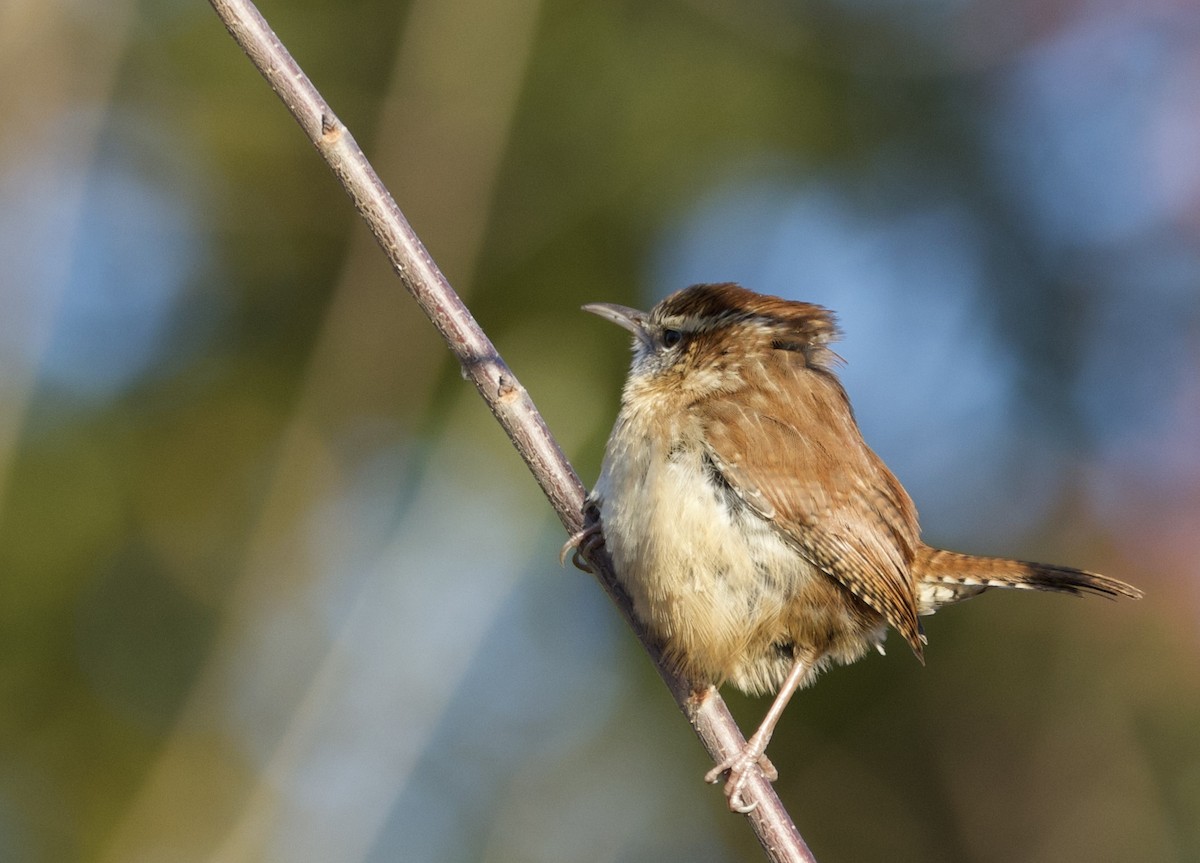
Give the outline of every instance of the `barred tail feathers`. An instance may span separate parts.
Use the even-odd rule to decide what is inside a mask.
[[[918,551],[913,567],[918,596],[919,614],[932,614],[940,607],[967,599],[991,588],[1029,589],[1080,595],[1094,594],[1112,598],[1125,597],[1135,599],[1141,598],[1141,591],[1119,580],[1098,574],[1067,567],[998,558],[973,556],[924,546]]]

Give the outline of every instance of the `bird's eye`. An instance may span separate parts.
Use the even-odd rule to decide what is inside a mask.
[[[672,348],[679,344],[683,337],[682,331],[674,329],[665,329],[662,334],[661,340],[665,348]]]

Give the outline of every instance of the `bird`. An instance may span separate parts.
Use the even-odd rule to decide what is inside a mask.
[[[830,663],[850,664],[875,647],[882,653],[888,628],[896,630],[923,664],[926,641],[919,617],[996,587],[1138,599],[1142,591],[1117,579],[1070,567],[962,554],[922,543],[916,508],[903,486],[864,440],[837,372],[841,359],[829,346],[841,335],[834,314],[822,306],[757,293],[733,283],[695,284],[665,298],[647,312],[607,302],[582,306],[632,333],[632,360],[597,482],[584,503],[586,528],[563,548],[586,552],[602,541],[609,551],[616,579],[630,597],[633,612],[671,664],[699,691],[728,684],[750,695],[775,694],[770,709],[742,749],[714,766],[704,778],[713,784],[725,777],[724,795],[731,811],[750,812],[744,788],[756,769],[772,782],[778,774],[765,753],[777,723],[794,692],[811,684]]]

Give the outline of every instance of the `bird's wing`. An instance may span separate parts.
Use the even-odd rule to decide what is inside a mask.
[[[906,639],[919,658],[923,651],[911,565],[920,540],[916,511],[906,492],[880,459],[863,442],[844,392],[834,376],[807,370],[786,392],[743,391],[706,402],[708,456],[727,484],[759,515],[770,522],[796,551],[881,615]]]

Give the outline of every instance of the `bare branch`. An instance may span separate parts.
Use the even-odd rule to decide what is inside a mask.
[[[233,37],[271,85],[341,182],[403,282],[446,341],[536,479],[569,534],[576,534],[583,526],[584,488],[528,395],[440,271],[351,136],[249,0],[209,0]],[[738,750],[746,742],[720,696],[711,688],[697,689],[669,668],[631,613],[630,602],[613,577],[611,562],[602,546],[589,557],[597,577],[652,658],[676,700],[715,762]],[[748,817],[770,860],[780,863],[816,862],[769,783],[756,775],[743,796],[758,804]]]

